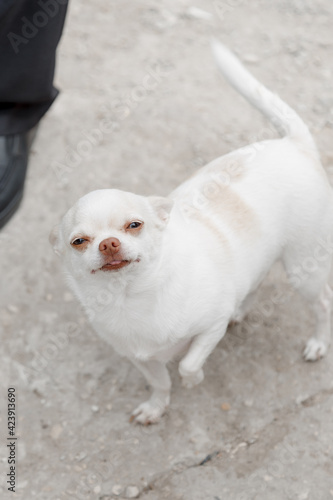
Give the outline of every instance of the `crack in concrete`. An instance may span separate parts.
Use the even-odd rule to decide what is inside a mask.
[[[240,448],[248,448],[261,440],[260,435],[272,435],[271,427],[283,424],[284,421],[293,414],[299,414],[305,408],[314,406],[319,403],[321,403],[330,396],[333,395],[333,387],[325,388],[307,397],[299,402],[293,403],[283,408],[277,408],[276,414],[273,419],[262,428],[255,436],[248,439],[242,439],[240,434],[232,442],[228,443],[225,448],[212,451],[199,460],[189,457],[171,466],[171,468],[160,471],[150,480],[148,484],[141,489],[137,498],[144,498],[141,496],[154,490],[158,482],[166,481],[174,475],[179,475],[192,468],[203,466],[212,461],[220,457],[223,452],[228,457],[233,457],[238,452]],[[116,498],[113,494],[106,494],[99,497],[100,500],[108,500]],[[273,446],[270,440],[269,449]],[[122,497],[116,497],[121,499]]]
[[[300,402],[300,404],[304,407],[311,407],[323,401],[328,397],[333,394],[333,388],[327,388],[321,390],[316,393],[309,396]]]

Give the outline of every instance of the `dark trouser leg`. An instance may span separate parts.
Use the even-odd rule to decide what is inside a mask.
[[[18,207],[23,195],[24,183],[27,169],[31,130],[39,121],[48,109],[59,92],[53,87],[53,80],[55,65],[55,53],[63,28],[67,7],[68,0],[0,0],[0,228],[6,224]]]
[[[48,109],[59,92],[53,87],[53,80],[55,64],[55,51],[61,35],[66,14],[68,0],[0,0],[0,136],[25,132],[35,126]]]

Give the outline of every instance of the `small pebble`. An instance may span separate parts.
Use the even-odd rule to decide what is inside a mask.
[[[10,312],[14,314],[18,313],[19,309],[18,307],[12,304],[8,305],[7,307],[9,311]]]
[[[139,490],[140,489],[135,486],[128,486],[126,489],[126,498],[136,498],[138,497],[140,492]]]
[[[53,295],[49,293],[50,294],[46,294],[46,297],[45,297],[47,301],[52,301],[53,297]]]
[[[93,490],[95,494],[96,493],[97,494],[101,492],[101,488],[98,484],[97,486],[95,486]]]
[[[81,461],[88,455],[84,452],[82,452],[78,453],[75,457],[75,460],[80,461]]]
[[[209,12],[199,8],[192,6],[187,9],[187,15],[190,17],[197,19],[204,20],[208,20],[212,19],[213,15]]]
[[[92,405],[91,410],[94,412],[98,412],[99,410],[99,406],[95,405]]]
[[[114,485],[112,488],[112,493],[117,496],[118,496],[122,493],[123,489],[124,488],[120,485]]]
[[[299,395],[301,396],[297,396],[295,401],[297,405],[303,404],[301,403],[306,400],[309,397],[306,395]]]
[[[106,405],[106,408],[109,412],[112,408],[112,403],[111,405],[110,403]]]
[[[221,409],[224,411],[229,411],[231,408],[229,404],[230,403],[225,403],[227,402],[221,404]]]
[[[52,439],[57,440],[60,436],[63,431],[63,427],[59,424],[57,424],[53,426],[50,433]]]

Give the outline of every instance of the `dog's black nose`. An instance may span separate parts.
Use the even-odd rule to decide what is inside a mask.
[[[120,240],[114,237],[109,237],[111,238],[104,239],[101,243],[100,241],[99,248],[100,252],[104,254],[105,255],[112,255],[118,253],[121,245]]]

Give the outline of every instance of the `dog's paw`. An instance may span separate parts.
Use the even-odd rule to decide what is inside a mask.
[[[204,373],[202,369],[199,370],[199,371],[194,374],[188,375],[182,375],[182,383],[183,387],[190,389],[202,382],[204,378]]]
[[[146,425],[157,423],[165,412],[166,406],[150,400],[148,400],[137,407],[132,413],[130,418],[130,422],[134,422]]]
[[[327,351],[327,347],[326,343],[313,337],[309,339],[303,353],[304,359],[307,361],[314,361],[318,360],[324,356],[326,356],[325,355]]]

